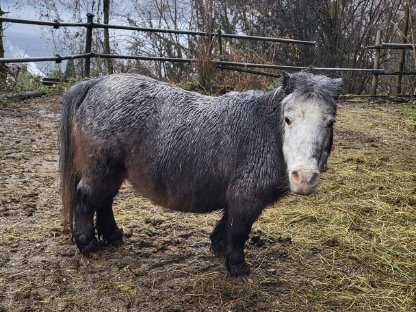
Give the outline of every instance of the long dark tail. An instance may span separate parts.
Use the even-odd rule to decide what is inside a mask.
[[[73,127],[75,112],[87,96],[89,89],[102,79],[95,79],[82,82],[70,88],[63,97],[62,104],[62,114],[60,124],[59,146],[60,152],[59,164],[60,168],[62,194],[63,212],[63,224],[65,233],[73,229],[73,213],[76,203],[76,189],[78,181],[74,160],[75,152],[73,138]]]

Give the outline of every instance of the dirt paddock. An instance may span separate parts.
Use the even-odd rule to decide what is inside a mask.
[[[307,197],[289,195],[266,210],[254,226],[252,235],[246,247],[247,259],[252,267],[252,275],[246,281],[227,278],[222,259],[216,258],[210,253],[209,234],[220,214],[197,215],[169,212],[134,194],[129,185],[124,185],[115,202],[115,216],[126,235],[123,246],[105,248],[90,258],[81,256],[67,235],[62,234],[60,211],[61,207],[57,166],[57,122],[60,116],[59,96],[47,96],[38,99],[0,104],[0,311],[299,311],[416,311],[416,104],[361,103],[340,103],[333,155],[316,193]]]

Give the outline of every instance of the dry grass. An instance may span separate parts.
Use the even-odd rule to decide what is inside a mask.
[[[336,146],[320,187],[314,195],[306,198],[290,196],[279,202],[262,217],[258,226],[271,236],[290,235],[297,247],[289,252],[296,262],[303,262],[308,277],[302,274],[298,278],[299,287],[294,288],[293,296],[303,296],[305,301],[319,303],[325,309],[336,307],[361,311],[410,311],[415,308],[416,300],[416,160],[415,137],[416,110],[414,105],[357,105],[345,104],[340,107],[335,141]],[[290,276],[292,283],[297,279]],[[312,262],[311,257],[318,258]]]
[[[59,219],[60,201],[58,191],[55,136],[57,115],[47,115],[58,111],[57,98],[45,98],[14,105],[0,111],[0,311],[185,311],[416,311],[416,130],[416,104],[390,104],[340,103],[333,156],[317,192],[308,197],[288,196],[266,210],[254,227],[255,236],[247,246],[247,259],[252,264],[253,274],[245,281],[229,279],[226,275],[222,260],[210,254],[208,235],[220,214],[199,215],[175,213],[164,210],[135,195],[127,184],[123,187],[115,203],[116,219],[128,235],[123,246],[107,248],[90,259],[80,256],[71,242],[60,231]]]

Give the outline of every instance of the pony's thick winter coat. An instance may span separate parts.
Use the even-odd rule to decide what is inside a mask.
[[[64,212],[66,223],[74,227],[74,237],[80,250],[86,253],[95,248],[96,244],[93,216],[97,214],[96,227],[99,235],[109,242],[121,238],[121,233],[116,226],[111,206],[113,198],[124,179],[128,179],[139,193],[160,205],[174,210],[204,213],[220,209],[224,210],[224,215],[211,236],[214,252],[226,251],[226,265],[233,276],[248,274],[248,267],[244,261],[243,247],[253,223],[267,204],[275,200],[289,189],[289,181],[282,147],[285,128],[284,106],[282,102],[289,94],[305,101],[309,98],[316,98],[329,107],[335,107],[334,98],[338,93],[339,85],[329,78],[300,72],[288,77],[282,88],[270,92],[252,91],[239,93],[234,92],[218,97],[205,96],[191,92],[139,75],[114,75],[81,82],[70,89],[64,96],[61,129],[60,162],[62,179]],[[331,133],[325,136],[325,143],[320,144],[319,157],[327,159],[332,143],[332,127]]]

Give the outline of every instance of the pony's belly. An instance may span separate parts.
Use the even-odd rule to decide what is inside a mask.
[[[152,181],[145,178],[145,174],[141,174],[137,171],[133,174],[129,174],[127,178],[138,194],[148,199],[155,204],[175,211],[201,213],[207,213],[225,208],[226,204],[225,188],[218,187],[218,185],[210,186],[195,185],[192,187],[187,186],[183,188],[180,187],[180,182],[169,185],[158,185]]]
[[[130,182],[134,189],[139,195],[144,197],[148,199],[153,203],[161,206],[166,207],[167,200],[163,193],[154,188],[153,184],[150,180],[145,178],[144,172],[138,171],[137,170],[134,172],[128,172],[127,180]]]
[[[213,175],[209,170],[202,174],[192,166],[189,166],[187,171],[181,171],[177,170],[177,166],[173,167],[160,160],[160,153],[150,148],[148,143],[143,151],[137,148],[132,150],[131,156],[126,160],[127,174],[127,178],[139,194],[156,204],[172,210],[187,212],[205,213],[225,208],[226,204],[226,192],[228,185],[228,180],[225,176]],[[152,159],[148,155],[157,155]]]

